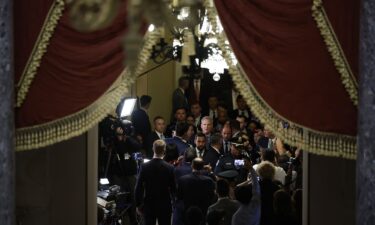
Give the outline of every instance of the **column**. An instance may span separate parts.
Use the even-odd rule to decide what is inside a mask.
[[[360,34],[360,70],[359,99],[358,146],[358,151],[356,175],[356,204],[357,208],[356,223],[358,225],[367,225],[374,224],[375,218],[375,63],[375,2],[371,0],[362,0],[361,11]]]
[[[15,215],[14,217],[15,204],[14,159],[14,131],[13,98],[13,90],[14,86],[13,81],[13,47],[12,12],[13,12],[11,0],[1,0],[0,3],[0,223],[6,225],[15,225]]]

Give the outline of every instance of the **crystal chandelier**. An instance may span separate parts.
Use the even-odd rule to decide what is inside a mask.
[[[222,55],[222,52],[217,43],[216,34],[223,31],[220,25],[217,30],[213,30],[212,26],[209,22],[205,10],[200,11],[199,23],[194,28],[188,27],[174,27],[171,31],[173,38],[172,43],[166,43],[164,37],[161,37],[159,42],[153,47],[151,58],[155,63],[161,64],[171,60],[175,60],[180,62],[184,73],[193,76],[201,73],[201,69],[203,68],[207,69],[209,73],[215,81],[220,80],[220,74],[223,74],[228,67],[226,62]],[[177,18],[182,21],[188,18],[190,12],[188,7],[184,7],[177,11]],[[154,29],[154,25],[150,25],[149,31]]]
[[[206,11],[203,5],[203,0],[127,0],[128,13],[127,17],[128,25],[128,31],[124,41],[127,58],[126,64],[130,71],[135,67],[137,57],[142,41],[142,36],[139,31],[141,30],[143,17],[150,23],[149,32],[157,28],[160,31],[168,30],[172,33],[173,37],[172,43],[167,43],[162,32],[159,42],[153,48],[151,58],[154,62],[159,64],[164,63],[168,60],[175,60],[180,62],[184,73],[191,75],[200,73],[201,68],[206,68],[211,74],[216,75],[216,79],[228,66],[222,56],[222,53],[218,45],[214,34],[222,32],[221,26],[216,30],[213,29],[207,18]],[[78,30],[85,32],[101,29],[111,23],[117,13],[121,0],[66,0],[70,7],[70,15],[73,26]],[[208,0],[209,4],[213,4],[212,0]]]

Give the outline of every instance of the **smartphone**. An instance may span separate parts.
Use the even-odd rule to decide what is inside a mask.
[[[234,165],[236,168],[237,169],[242,168],[243,167],[245,163],[243,159],[235,159],[234,161]]]

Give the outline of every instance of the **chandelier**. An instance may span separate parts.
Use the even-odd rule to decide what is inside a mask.
[[[220,74],[223,74],[228,67],[227,63],[222,56],[222,52],[217,43],[217,40],[214,34],[222,32],[222,28],[220,26],[217,31],[213,29],[207,17],[205,10],[200,11],[199,23],[193,28],[188,26],[182,27],[175,26],[170,31],[173,37],[172,43],[167,43],[164,37],[161,37],[158,43],[153,46],[153,50],[150,57],[154,63],[159,64],[165,63],[174,60],[180,62],[183,73],[193,77],[201,73],[202,68],[206,69],[215,81],[220,80]],[[184,7],[174,11],[177,17],[184,25],[185,20],[189,19],[190,13],[190,7]],[[156,27],[150,24],[149,31],[153,31]]]
[[[204,7],[204,1],[209,4],[213,4],[212,0],[127,0],[128,13],[127,17],[128,25],[128,31],[124,40],[124,44],[127,57],[126,62],[128,69],[132,71],[135,67],[137,63],[136,59],[142,42],[142,36],[139,31],[141,30],[143,18],[146,18],[150,25],[149,30],[151,32],[157,28],[160,31],[168,30],[172,34],[173,38],[172,43],[167,43],[164,38],[163,32],[160,32],[160,39],[158,43],[153,46],[153,50],[151,54],[151,58],[155,63],[160,64],[173,60],[180,62],[184,73],[189,75],[200,74],[202,68],[206,68],[213,75],[214,81],[220,79],[219,74],[223,74],[228,65],[222,56],[222,52],[218,46],[215,36],[216,33],[222,32],[222,28],[219,26],[218,30],[213,30],[207,18],[207,13]],[[71,9],[70,15],[73,26],[78,30],[85,32],[101,29],[111,23],[118,10],[121,0],[66,0]]]

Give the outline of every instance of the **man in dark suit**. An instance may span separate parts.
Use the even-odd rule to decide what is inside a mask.
[[[196,157],[196,153],[195,148],[191,147],[190,147],[188,148],[187,148],[184,154],[184,157],[180,165],[175,168],[175,175],[176,181],[181,177],[192,173],[192,162]],[[183,202],[182,200],[177,200],[175,206],[173,213],[173,220],[172,224],[175,225],[183,225],[183,221],[184,217],[183,215],[184,211]]]
[[[230,148],[231,144],[230,141],[232,137],[232,130],[230,126],[231,125],[225,125],[221,131],[222,143],[222,153],[224,154],[228,154],[230,152]]]
[[[183,159],[180,164],[180,165],[176,167],[174,172],[175,172],[176,181],[181,177],[188,174],[192,173],[192,165],[191,167],[192,162],[196,157],[196,152],[194,148],[192,147],[190,147],[185,150],[185,151]]]
[[[185,122],[181,122],[176,124],[176,134],[174,137],[165,139],[165,142],[168,144],[174,144],[178,147],[177,148],[179,155],[183,155],[186,149],[191,146],[187,143],[188,139],[188,132],[190,128],[190,125]]]
[[[215,127],[218,116],[218,107],[217,109],[219,102],[218,97],[214,94],[210,94],[207,101],[208,106],[205,110],[204,108],[203,114],[208,116],[213,120],[213,124]]]
[[[205,156],[207,152],[206,145],[206,136],[202,133],[200,132],[196,134],[194,141],[196,153],[197,157],[204,159]]]
[[[206,116],[202,118],[201,123],[201,128],[202,132],[206,137],[206,149],[208,149],[210,145],[211,141],[211,136],[214,130],[213,121],[209,116]]]
[[[247,125],[248,125],[247,119],[246,117],[242,115],[238,115],[235,119],[240,123],[240,131],[245,134],[249,135],[251,132],[251,131],[247,129]]]
[[[207,152],[203,158],[204,162],[209,164],[211,166],[212,170],[213,171],[214,171],[216,164],[219,159],[221,155],[221,151],[222,141],[221,135],[217,133],[216,133],[211,136],[211,143],[210,147],[207,151]]]
[[[149,134],[151,131],[151,126],[147,112],[147,110],[149,107],[151,103],[152,98],[150,96],[146,95],[142,95],[140,99],[140,108],[134,111],[133,112],[131,116],[133,125],[135,130],[135,134],[141,137],[142,138],[142,142],[144,142],[146,138]]]
[[[176,188],[175,183],[174,170],[173,166],[169,164],[162,159],[165,153],[166,145],[163,140],[156,140],[153,145],[154,154],[154,158],[149,162],[142,164],[138,177],[135,190],[137,212],[142,215],[144,218],[145,225],[155,225],[157,220],[159,225],[171,225],[171,215],[172,209],[171,198],[175,193]]]
[[[231,225],[231,222],[233,214],[237,211],[240,205],[239,202],[230,199],[229,196],[229,183],[224,179],[220,179],[217,181],[216,188],[216,193],[218,196],[218,201],[214,204],[209,207],[208,210],[207,214],[215,210],[224,211],[225,213],[224,219],[223,221],[223,225]]]
[[[245,117],[247,122],[253,119],[253,116],[245,100],[242,95],[238,95],[236,99],[237,107],[237,109],[232,111],[231,115],[231,119],[236,119],[236,117],[240,115]]]
[[[220,100],[225,102],[227,105],[231,105],[231,101],[232,89],[233,84],[230,75],[226,72],[220,75],[221,79],[218,81],[213,80],[212,76],[207,69],[202,69],[200,73],[195,74],[192,76],[190,76],[190,86],[188,91],[188,95],[189,103],[197,102],[201,105],[203,114],[208,116],[208,111],[209,107],[208,103],[208,99],[210,95],[216,95]]]
[[[203,118],[202,109],[199,102],[192,102],[191,105],[190,109],[191,113],[194,117],[194,124],[196,128],[200,131],[201,131],[201,119]]]
[[[188,90],[189,84],[189,78],[187,77],[180,77],[178,83],[179,83],[179,87],[173,92],[172,99],[172,109],[174,113],[176,109],[181,108],[185,108],[187,111],[189,108],[189,106],[186,95],[186,91]]]
[[[177,123],[186,122],[187,112],[187,110],[186,109],[182,107],[183,108],[177,108],[174,112],[174,118],[168,126],[167,126],[165,134],[167,135],[165,136],[169,138],[173,137],[173,132],[175,131],[176,125]]]
[[[178,181],[177,198],[183,201],[184,205],[184,212],[186,212],[190,207],[195,206],[199,207],[202,211],[203,215],[206,215],[208,207],[212,204],[214,200],[214,196],[215,184],[213,180],[209,177],[202,174],[202,170],[204,166],[204,161],[200,158],[195,158],[192,163],[192,167],[193,171],[192,173],[181,177]]]
[[[240,124],[240,122],[236,120],[230,120],[229,123],[231,128],[232,134],[232,138],[239,137],[241,133]]]
[[[156,116],[153,121],[154,123],[154,131],[149,134],[145,141],[145,145],[146,155],[147,158],[152,158],[153,154],[152,146],[153,146],[154,141],[160,139],[164,140],[165,138],[165,134],[164,134],[166,126],[165,127],[165,122],[164,118],[160,116]]]
[[[206,79],[204,79],[203,73],[203,69],[200,73],[194,74],[194,75],[190,77],[190,81],[189,83],[190,85],[188,91],[188,97],[190,105],[195,102],[205,105],[207,104],[207,92],[209,89],[206,84],[207,84]]]

